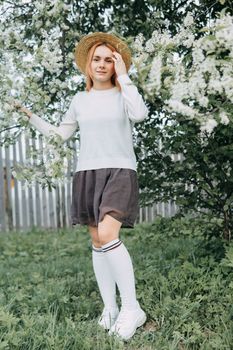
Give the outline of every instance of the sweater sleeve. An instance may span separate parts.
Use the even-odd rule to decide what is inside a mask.
[[[142,97],[139,93],[137,88],[133,83],[127,74],[123,74],[118,77],[118,81],[120,85],[122,90],[122,94],[124,102],[126,112],[129,118],[130,119],[134,122],[138,122],[142,121],[146,118],[148,114],[148,110],[144,102]]]
[[[67,140],[73,135],[77,128],[78,123],[77,121],[75,107],[76,100],[76,96],[74,96],[69,107],[69,108],[65,114],[64,118],[60,124],[59,126],[55,126],[44,120],[36,114],[32,114],[31,119],[30,117],[29,122],[39,131],[43,134],[43,135],[48,136],[50,135],[50,131],[54,131],[54,132],[62,137],[63,141]]]

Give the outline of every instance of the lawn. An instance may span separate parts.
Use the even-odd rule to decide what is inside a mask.
[[[0,234],[0,349],[19,350],[51,349],[58,350],[96,350],[123,349],[168,350],[201,349],[233,350],[233,249],[231,244],[226,247],[220,239],[207,240],[203,235],[204,229],[200,224],[189,220],[158,219],[152,224],[137,225],[134,230],[126,229],[122,230],[121,237],[130,251],[134,263],[138,298],[148,317],[148,321],[129,342],[125,343],[110,336],[96,324],[96,320],[102,309],[102,303],[98,291],[92,268],[91,257],[91,243],[85,228],[61,230],[57,231],[36,229],[26,233],[13,232]]]

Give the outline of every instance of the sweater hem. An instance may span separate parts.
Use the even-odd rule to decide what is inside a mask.
[[[136,171],[136,161],[131,160],[122,158],[112,158],[107,160],[99,159],[93,159],[89,161],[84,161],[78,162],[77,166],[76,167],[76,172],[86,170],[94,170],[104,168],[122,168],[131,169]]]

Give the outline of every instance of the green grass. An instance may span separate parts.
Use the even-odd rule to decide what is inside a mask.
[[[92,269],[90,240],[85,228],[70,230],[50,231],[34,230],[28,233],[2,233],[0,237],[0,349],[35,350],[43,349],[66,350],[107,350],[111,349],[180,350],[196,349],[207,350],[211,349],[224,350],[233,349],[233,251],[231,246],[225,259],[219,253],[224,245],[216,239],[214,243],[206,242],[200,232],[200,226],[194,224],[192,230],[188,223],[168,220],[158,220],[153,224],[137,225],[134,230],[123,229],[121,235],[132,257],[135,270],[137,294],[141,305],[148,315],[148,321],[129,342],[125,343],[110,336],[96,324],[96,320],[102,310],[102,304]],[[176,231],[180,226],[180,232]]]

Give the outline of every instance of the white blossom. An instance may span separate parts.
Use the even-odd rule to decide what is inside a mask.
[[[178,82],[173,84],[172,86],[171,93],[171,99],[174,100],[180,101],[184,99],[188,98],[188,83],[186,82],[180,82],[182,81]]]
[[[143,52],[144,50],[144,43],[145,39],[143,35],[144,34],[139,33],[141,34],[138,34],[134,41],[133,45],[135,50],[138,52]]]
[[[133,57],[133,63],[137,66],[141,68],[147,64],[148,54],[149,53],[143,52],[139,54],[138,55]]]
[[[221,81],[213,79],[211,79],[208,84],[208,88],[207,90],[209,94],[216,94],[214,93],[222,94],[223,92],[223,86]]]
[[[219,44],[223,44],[223,46],[228,48],[232,48],[233,27],[233,25],[232,21],[229,23],[228,24],[226,20],[225,24],[222,25],[221,29],[216,31],[216,40],[217,40]]]
[[[161,86],[161,74],[162,60],[161,56],[155,56],[152,63],[151,68],[149,75],[149,79],[150,85],[152,85],[156,91],[160,91],[159,90]]]
[[[220,122],[225,125],[228,125],[230,121],[228,117],[225,112],[221,112],[219,116],[220,118]]]
[[[183,45],[187,47],[188,48],[192,47],[195,39],[194,35],[191,33],[183,40]]]
[[[199,105],[206,108],[208,107],[209,99],[205,96],[201,96],[198,100]]]
[[[192,53],[193,61],[194,65],[197,65],[204,61],[205,57],[205,56],[202,49],[200,48],[194,48],[193,52]]]
[[[227,76],[224,74],[221,79],[222,87],[226,95],[232,103],[233,101],[233,72],[231,76],[227,75],[229,76]]]
[[[211,118],[208,119],[203,123],[202,124],[200,128],[200,129],[202,133],[207,132],[205,133],[211,134],[216,126],[217,126],[217,121],[215,119]]]
[[[193,25],[194,21],[193,17],[191,13],[192,12],[188,12],[185,18],[183,23],[184,27],[189,27]]]
[[[216,44],[217,46],[216,40],[213,40],[213,37],[210,41],[209,37],[204,37],[199,39],[197,44],[196,44],[199,48],[200,50],[200,48],[208,53],[214,52],[216,49]]]
[[[169,101],[165,101],[168,106],[171,110],[181,114],[188,117],[193,118],[194,118],[197,113],[196,112],[194,109],[186,105],[180,101],[176,100],[167,100]]]
[[[167,110],[175,114],[182,114],[188,118],[192,118],[201,124],[201,131],[210,134],[218,124],[220,122],[226,125],[232,122],[228,115],[222,109],[225,105],[228,111],[233,101],[233,72],[232,68],[233,48],[233,17],[223,14],[221,18],[212,21],[210,26],[204,29],[202,37],[195,38],[193,31],[193,19],[190,13],[181,25],[180,31],[172,38],[166,29],[163,33],[156,30],[148,41],[143,43],[144,49],[148,54],[148,60],[150,67],[149,73],[142,74],[142,86],[147,97],[152,100],[155,96],[160,99],[166,96],[165,106]],[[191,55],[181,54],[183,46],[190,48]],[[140,73],[140,61],[137,69]],[[145,61],[141,67],[146,66]],[[162,56],[162,60],[157,59]]]

